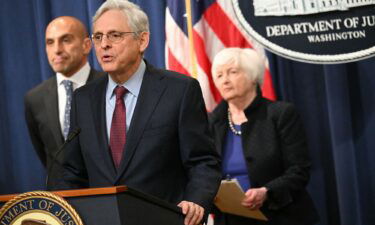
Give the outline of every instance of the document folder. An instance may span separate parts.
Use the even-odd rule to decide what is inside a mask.
[[[222,212],[236,215],[255,219],[267,221],[266,216],[259,210],[251,210],[241,205],[242,200],[245,198],[245,193],[241,188],[236,178],[231,180],[223,180],[220,186],[215,200],[215,204]]]

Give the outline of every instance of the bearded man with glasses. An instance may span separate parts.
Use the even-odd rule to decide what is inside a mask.
[[[186,225],[200,224],[210,207],[221,180],[219,156],[216,152],[208,127],[207,115],[199,83],[194,79],[178,73],[155,68],[143,59],[143,54],[149,43],[149,28],[147,15],[137,6],[125,0],[108,0],[98,10],[93,19],[93,30],[92,39],[98,60],[102,68],[108,75],[76,91],[73,98],[71,128],[79,127],[82,132],[68,145],[64,155],[64,180],[61,184],[61,188],[99,187],[117,185],[126,185],[178,205],[186,215],[185,220]]]

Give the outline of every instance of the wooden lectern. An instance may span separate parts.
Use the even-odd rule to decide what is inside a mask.
[[[116,186],[118,187],[82,189],[61,191],[52,192],[67,200],[79,214],[85,225],[158,225],[182,225],[184,220],[184,216],[181,212],[180,208],[157,198],[137,191],[126,186]],[[0,197],[0,207],[4,205],[6,201],[8,201],[17,195],[4,195]]]

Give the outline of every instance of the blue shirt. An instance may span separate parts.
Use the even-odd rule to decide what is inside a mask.
[[[242,142],[241,136],[235,135],[228,127],[228,130],[224,146],[224,150],[222,158],[222,172],[224,177],[232,179],[235,178],[237,179],[244,192],[246,192],[250,187],[250,180],[248,175],[248,171],[243,151]],[[233,124],[236,130],[241,130],[241,126]]]
[[[116,86],[121,86],[125,87],[129,92],[125,94],[124,99],[126,110],[126,127],[127,131],[128,131],[137,101],[139,94],[144,74],[146,67],[145,62],[142,60],[136,72],[131,76],[129,80],[122,84],[118,84],[112,80],[111,76],[108,75],[109,79],[106,91],[106,119],[107,131],[108,141],[110,138],[110,134],[112,119],[116,101],[115,95],[113,91]]]

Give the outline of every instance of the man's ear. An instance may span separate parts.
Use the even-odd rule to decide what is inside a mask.
[[[86,37],[83,41],[83,51],[85,55],[88,55],[92,47],[92,43],[90,38]]]
[[[144,53],[144,52],[148,46],[149,42],[150,33],[148,32],[143,32],[139,35],[140,45],[140,52],[143,53]]]

